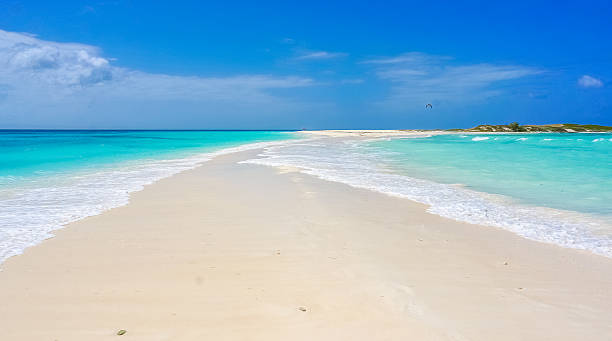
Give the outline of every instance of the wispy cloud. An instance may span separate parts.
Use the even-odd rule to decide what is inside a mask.
[[[464,65],[456,62],[450,57],[438,56],[430,56],[424,53],[412,52],[393,57],[368,60],[363,63],[375,66],[374,72],[380,79],[391,82],[391,87],[389,95],[383,102],[392,106],[402,106],[413,103],[418,105],[422,102],[466,102],[485,99],[494,96],[500,95],[503,91],[498,85],[504,82],[538,74],[543,71],[535,68],[517,65],[475,64]]]
[[[88,45],[69,43],[60,43],[40,40],[30,35],[8,32],[0,30],[0,64],[4,66],[0,71],[2,81],[17,79],[23,81],[32,80],[42,84],[70,87],[74,88],[111,83],[120,84],[131,83],[135,89],[141,90],[147,88],[151,89],[163,83],[167,88],[178,87],[185,87],[188,93],[197,93],[198,90],[210,88],[241,87],[253,89],[283,88],[308,86],[313,84],[312,79],[294,76],[286,77],[279,77],[264,75],[245,75],[226,77],[188,77],[146,73],[110,65],[112,59],[102,57],[99,49]],[[144,84],[136,85],[141,79]]]
[[[317,51],[304,51],[297,55],[294,59],[296,60],[300,60],[304,61],[309,60],[323,60],[339,58],[345,57],[349,54],[340,52]]]
[[[377,58],[366,60],[361,63],[366,64],[383,64],[381,65],[390,64],[403,64],[410,63],[417,64],[421,65],[434,63],[453,59],[447,56],[443,56],[429,55],[424,53],[418,52],[409,52],[397,56],[391,57],[387,57]]]
[[[78,103],[90,106],[102,102],[106,103],[145,101],[180,101],[193,104],[193,110],[206,108],[205,103],[224,103],[224,105],[275,104],[283,102],[283,98],[272,94],[271,90],[312,86],[316,83],[311,78],[295,76],[277,76],[261,74],[239,75],[224,77],[192,77],[150,73],[114,66],[112,59],[102,56],[100,49],[90,45],[45,41],[28,34],[9,32],[0,30],[0,109],[0,117],[5,113],[25,112],[26,107],[31,111],[43,111],[63,105],[69,110]]]
[[[604,84],[601,80],[591,76],[587,75],[584,75],[579,78],[577,82],[580,87],[587,88],[598,88],[603,87]]]
[[[343,79],[342,81],[341,79],[341,84],[361,84],[365,82],[364,79]]]
[[[96,13],[96,9],[92,6],[90,5],[86,5],[85,7],[84,5],[78,13],[79,15],[83,15],[92,13]]]

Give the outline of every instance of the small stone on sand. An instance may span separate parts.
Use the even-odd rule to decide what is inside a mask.
[[[117,333],[117,335],[122,335],[126,334],[127,331],[125,330],[119,330]]]
[[[303,312],[306,312],[308,310],[304,307],[299,307],[298,309]]]

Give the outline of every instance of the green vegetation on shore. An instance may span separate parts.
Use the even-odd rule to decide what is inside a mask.
[[[610,126],[595,125],[589,124],[585,125],[579,124],[560,124],[538,125],[521,125],[516,122],[505,125],[479,125],[475,127],[467,129],[449,129],[449,131],[470,132],[559,132],[563,133],[586,132],[612,132],[612,127]]]

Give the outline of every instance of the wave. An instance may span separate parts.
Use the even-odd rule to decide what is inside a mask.
[[[312,140],[299,143],[269,147],[255,159],[246,160],[242,162],[276,167],[287,166],[299,168],[303,172],[325,180],[343,183],[353,187],[371,190],[429,205],[428,212],[459,221],[477,224],[500,227],[532,240],[551,243],[570,248],[588,250],[597,254],[612,257],[612,235],[596,231],[610,231],[608,224],[589,215],[543,207],[535,207],[518,204],[507,197],[479,192],[456,185],[443,184],[398,174],[387,168],[381,158],[380,150],[375,153],[358,142],[350,141],[327,143],[323,140]]]
[[[22,187],[4,186],[0,191],[0,264],[8,258],[22,253],[25,249],[53,236],[52,232],[69,223],[127,204],[130,193],[142,190],[145,186],[183,171],[194,168],[216,156],[226,154],[271,146],[283,142],[279,141],[270,141],[246,144],[183,158],[160,160],[141,160],[125,162],[93,172],[83,172],[37,179]]]
[[[475,137],[471,139],[473,140],[471,141],[482,141],[487,140],[490,138],[488,137]]]

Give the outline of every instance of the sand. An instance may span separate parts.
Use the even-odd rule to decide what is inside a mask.
[[[353,139],[358,138],[412,138],[427,137],[437,135],[480,135],[484,134],[491,135],[538,134],[542,134],[544,132],[533,132],[491,131],[459,131],[437,130],[306,130],[298,132],[309,136],[322,137],[332,137],[336,138],[341,137],[349,138]],[[566,129],[569,133],[571,129]]]
[[[54,237],[5,262],[0,273],[0,340],[340,340],[611,340],[612,327],[612,259],[524,239],[501,229],[456,222],[427,213],[425,205],[314,178],[289,168],[279,169],[236,162],[256,156],[253,151],[217,157],[203,166],[160,181],[132,195],[130,204],[69,225]],[[116,335],[121,328],[127,331],[123,336]]]
[[[361,130],[306,130],[299,132],[310,136],[331,137],[348,137],[352,138],[359,137],[377,138],[386,137],[422,137],[434,135],[457,134],[457,132],[453,132],[438,130]]]

